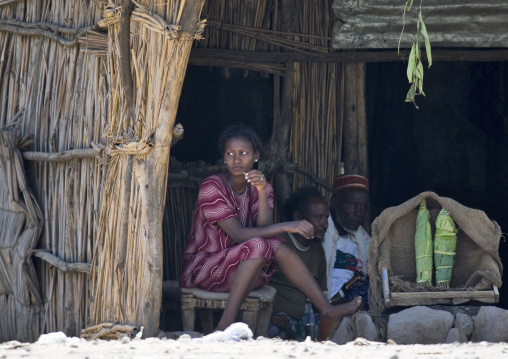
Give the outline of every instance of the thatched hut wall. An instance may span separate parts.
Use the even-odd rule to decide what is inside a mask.
[[[100,7],[96,2],[82,1],[77,2],[32,0],[15,2],[5,6],[0,6],[0,72],[1,105],[0,110],[0,128],[11,125],[19,130],[22,135],[29,135],[33,140],[32,150],[43,153],[51,153],[83,148],[91,148],[91,142],[101,142],[102,133],[107,123],[107,82],[104,70],[104,59],[81,51],[77,43],[77,33],[99,21],[101,17]],[[95,217],[100,210],[104,165],[99,159],[78,159],[66,162],[26,162],[29,185],[42,211],[44,220],[42,234],[37,240],[37,248],[44,250],[66,262],[91,262],[97,222]],[[70,335],[78,335],[85,322],[87,315],[88,275],[78,272],[65,272],[36,258],[35,263],[42,301],[34,326],[29,318],[15,317],[21,314],[19,306],[2,315],[10,325],[0,332],[0,339],[35,340],[40,333],[61,330]],[[45,22],[62,27],[60,32],[43,27],[32,25]],[[4,295],[3,301],[11,301],[10,294]],[[32,259],[28,255],[27,260],[31,263]]]
[[[0,340],[35,340],[42,332],[63,331],[68,335],[79,335],[84,327],[109,321],[145,327],[145,335],[157,335],[161,297],[162,265],[162,216],[165,199],[169,155],[178,100],[192,41],[202,33],[203,24],[198,21],[203,1],[172,1],[156,4],[151,1],[89,1],[29,0],[0,3],[0,129],[8,125],[33,138],[32,152],[22,152],[26,161],[29,183],[41,208],[44,226],[33,259],[30,252],[25,254],[29,263],[34,262],[40,287],[42,302],[35,321],[29,321],[16,306],[9,306],[6,324],[0,334]],[[12,300],[13,290],[0,291],[0,302]],[[9,288],[10,277],[2,275],[0,288]],[[8,256],[14,246],[4,243],[1,248]],[[0,186],[7,186],[9,175],[0,179]],[[24,333],[20,328],[31,326],[34,322],[36,327]],[[10,262],[3,255],[4,266],[11,270]],[[10,205],[2,203],[2,209]]]
[[[0,177],[2,185],[0,189],[0,313],[1,319],[0,324],[0,332],[2,336],[15,332],[16,337],[27,339],[33,338],[38,333],[41,319],[40,313],[43,308],[43,302],[40,292],[39,284],[32,261],[30,260],[31,252],[36,246],[42,230],[43,220],[42,213],[39,206],[27,184],[27,177],[23,170],[23,160],[19,149],[28,144],[27,138],[20,135],[20,131],[10,128],[5,128],[0,131]],[[32,323],[31,327],[25,324]]]

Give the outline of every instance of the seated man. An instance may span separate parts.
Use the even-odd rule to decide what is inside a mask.
[[[323,248],[320,243],[324,238],[328,225],[329,210],[326,201],[317,189],[312,187],[302,187],[291,194],[284,204],[283,209],[286,220],[306,220],[314,225],[314,238],[309,240],[297,234],[284,233],[280,236],[300,257],[316,279],[322,290],[326,292],[326,263]],[[269,337],[279,337],[283,339],[293,339],[298,340],[305,339],[304,322],[319,322],[313,313],[306,313],[306,307],[307,297],[289,281],[281,271],[277,270],[268,284],[274,287],[277,291],[273,307],[272,321],[268,333]]]
[[[361,225],[369,208],[369,182],[365,177],[357,175],[340,175],[335,178],[333,186],[333,194],[330,200],[330,216],[328,220],[329,225],[323,243],[327,265],[327,277],[328,297],[333,303],[354,298],[361,294],[366,311],[368,309],[368,281],[363,279],[356,282],[356,284],[349,288],[349,292],[341,290],[346,283],[355,277],[364,277],[368,258],[368,246],[371,238]]]

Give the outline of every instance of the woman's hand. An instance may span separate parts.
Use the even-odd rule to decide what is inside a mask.
[[[310,239],[314,238],[314,227],[311,223],[306,220],[297,220],[299,221],[295,221],[287,222],[285,223],[286,231],[292,233],[297,233],[301,235],[303,237],[310,240]]]
[[[246,173],[245,174],[245,179],[252,184],[256,188],[258,192],[263,191],[266,189],[266,178],[262,172],[258,170],[252,170]]]

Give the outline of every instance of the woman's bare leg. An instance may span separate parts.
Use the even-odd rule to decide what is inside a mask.
[[[235,277],[233,281],[231,289],[229,293],[229,298],[222,316],[217,326],[216,330],[224,330],[235,321],[237,315],[243,302],[252,288],[266,262],[265,258],[257,258],[244,261],[240,263],[236,271]]]
[[[332,328],[336,328],[340,323],[344,316],[354,313],[358,310],[362,303],[361,297],[356,297],[350,302],[333,306],[327,300],[318,284],[308,269],[298,255],[291,250],[287,245],[281,244],[278,249],[275,256],[275,261],[289,280],[306,295],[326,319],[329,324]]]

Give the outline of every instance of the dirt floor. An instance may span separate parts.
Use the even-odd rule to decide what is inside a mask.
[[[46,358],[50,359],[77,358],[89,359],[96,358],[105,358],[110,359],[121,358],[125,359],[134,358],[206,358],[229,359],[268,358],[272,359],[279,358],[291,359],[296,358],[315,358],[324,359],[329,358],[368,359],[381,358],[394,359],[417,358],[428,359],[432,358],[449,359],[506,358],[508,354],[508,343],[475,343],[428,345],[407,345],[387,344],[367,341],[361,338],[341,346],[335,344],[329,341],[321,342],[299,342],[260,338],[255,340],[223,341],[207,340],[202,338],[192,339],[187,335],[181,336],[178,340],[152,338],[133,340],[127,339],[116,341],[107,341],[99,340],[89,341],[77,338],[68,338],[62,335],[30,344],[13,341],[0,344],[0,358]]]

